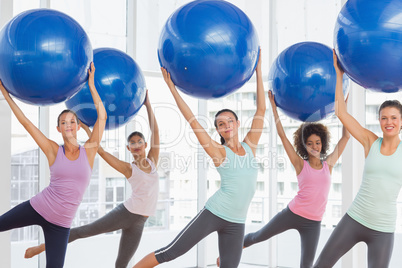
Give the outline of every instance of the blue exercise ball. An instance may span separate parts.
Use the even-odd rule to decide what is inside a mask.
[[[94,50],[94,56],[95,74],[94,81],[99,95],[102,100],[107,112],[108,117],[106,124],[106,129],[115,129],[129,122],[139,110],[145,101],[146,93],[146,85],[144,77],[140,68],[134,60],[127,54],[119,50],[111,48],[99,48]],[[97,112],[87,83],[83,89],[70,99],[66,103],[67,108],[76,112],[79,119],[88,126],[94,126],[97,119]]]
[[[23,12],[11,19],[3,28],[0,33],[0,78],[8,92],[23,102],[38,105],[49,105],[65,101],[80,90],[86,82],[88,76],[87,71],[92,60],[93,52],[89,38],[81,26],[73,19],[67,15],[58,11],[47,9],[36,9]]]
[[[274,94],[276,104],[285,114],[294,119],[306,122],[315,122],[326,118],[334,113],[334,109],[336,78],[336,73],[333,64],[333,59],[332,50],[327,46],[320,43],[312,42],[302,42],[290,46],[280,53],[271,66],[268,79],[269,85]],[[348,91],[349,79],[344,74],[343,86],[343,90],[346,97]]]
[[[355,82],[365,88],[376,91],[385,92],[396,92],[402,89],[402,1],[398,0],[348,0],[343,7],[340,12],[337,19],[334,34],[334,46],[342,67],[350,78]]]
[[[253,24],[244,12],[234,5],[225,1],[213,0],[202,0],[191,2],[177,9],[168,19],[161,32],[158,47],[158,55],[161,66],[166,68],[171,75],[172,80],[179,89],[185,93],[194,97],[206,99],[222,97],[231,93],[246,83],[252,76],[257,63],[259,51],[259,40]]]

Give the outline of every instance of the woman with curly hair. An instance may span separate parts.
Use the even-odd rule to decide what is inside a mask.
[[[312,267],[319,238],[321,221],[326,207],[331,181],[331,176],[332,170],[343,151],[350,136],[344,127],[343,134],[337,145],[332,153],[328,154],[329,147],[330,133],[325,125],[318,123],[305,123],[300,126],[294,134],[294,148],[287,138],[279,117],[274,99],[274,96],[270,90],[269,95],[270,102],[272,107],[278,133],[287,154],[291,162],[295,169],[298,181],[299,190],[296,196],[290,202],[287,207],[280,212],[267,223],[263,228],[256,232],[247,234],[244,238],[244,248],[249,247],[254,244],[264,241],[278,234],[290,229],[295,229],[299,232],[301,239],[301,254],[300,267]]]

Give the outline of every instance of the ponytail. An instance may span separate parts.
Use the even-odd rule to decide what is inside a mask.
[[[225,143],[225,139],[220,135],[221,146],[222,145],[226,144]]]

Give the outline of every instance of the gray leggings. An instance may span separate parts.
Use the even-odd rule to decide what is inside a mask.
[[[115,268],[126,268],[128,264],[138,247],[147,217],[140,215],[134,214],[128,211],[122,203],[107,214],[90,224],[71,229],[68,243],[79,239],[89,237],[118,230],[122,230],[118,254],[115,264]]]
[[[238,267],[241,258],[244,230],[244,224],[229,222],[211,213],[211,212],[204,208],[197,215],[178,235],[169,245],[159,250],[155,251],[155,256],[158,262],[161,263],[172,260],[184,254],[200,241],[212,232],[217,231],[218,236],[220,263],[220,268],[234,268]]]
[[[299,232],[301,239],[301,254],[300,267],[304,268],[308,267],[312,267],[320,234],[320,221],[309,220],[294,213],[287,207],[274,217],[260,230],[254,233],[247,234],[244,239],[244,247],[248,247],[252,245],[266,240],[289,229],[295,229]]]
[[[368,247],[368,268],[385,268],[389,266],[393,248],[394,238],[394,233],[388,233],[376,231],[368,228],[362,225],[353,219],[346,213],[333,231],[329,239],[323,249],[314,267],[321,268],[333,267],[339,259],[355,245],[359,242],[365,242]]]

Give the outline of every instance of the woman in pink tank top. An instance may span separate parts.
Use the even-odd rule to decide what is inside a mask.
[[[0,89],[8,104],[18,120],[32,137],[46,156],[49,164],[51,177],[49,186],[29,200],[18,205],[0,216],[0,231],[4,231],[31,225],[38,225],[42,227],[48,250],[46,256],[46,267],[58,268],[63,267],[70,229],[71,222],[80,203],[89,181],[97,149],[102,137],[107,117],[106,111],[95,87],[94,82],[95,67],[91,62],[88,81],[89,88],[98,114],[98,118],[95,124],[93,133],[84,145],[80,146],[77,141],[77,132],[80,128],[79,120],[74,112],[70,110],[65,110],[58,116],[57,129],[61,134],[64,144],[61,146],[46,137],[23,113],[0,82]]]
[[[274,217],[261,229],[254,233],[247,234],[244,239],[244,247],[248,247],[252,245],[266,240],[278,234],[290,229],[295,229],[299,232],[301,239],[302,254],[300,262],[300,267],[312,267],[319,237],[320,231],[321,220],[324,213],[330,187],[330,177],[333,168],[343,151],[350,136],[344,127],[343,134],[332,154],[326,155],[329,148],[329,131],[325,125],[318,123],[305,123],[300,126],[294,134],[294,148],[287,138],[279,117],[272,92],[270,90],[269,97],[276,124],[277,131],[286,152],[292,164],[295,169],[298,180],[299,190],[297,194],[284,210],[280,212]]]
[[[106,162],[126,177],[132,188],[132,193],[131,197],[108,213],[101,218],[90,224],[71,229],[68,242],[72,242],[78,239],[90,237],[100,234],[122,230],[120,239],[118,255],[114,266],[120,268],[126,267],[136,251],[140,241],[145,223],[148,217],[154,215],[156,208],[159,190],[159,177],[156,168],[159,156],[159,132],[158,125],[150,104],[148,92],[144,104],[147,110],[148,117],[151,133],[150,148],[148,154],[146,154],[146,149],[148,145],[143,134],[139,132],[134,132],[129,135],[127,139],[128,144],[127,147],[135,160],[131,163],[120,160],[99,146],[98,153]],[[25,257],[30,258],[46,250],[44,244],[26,249]],[[83,125],[82,126],[90,136],[91,132],[87,126]]]

